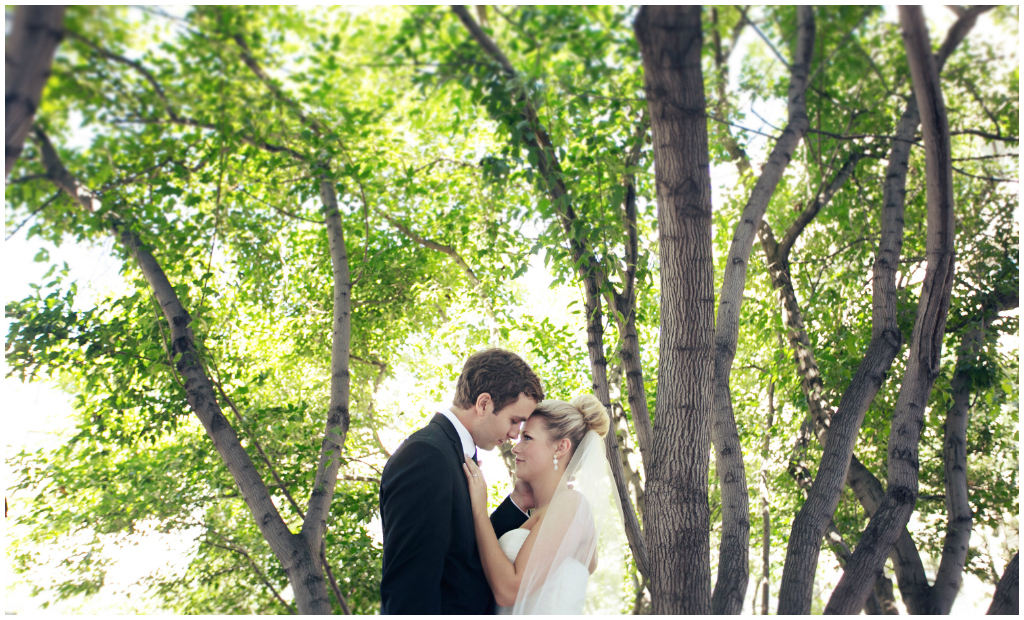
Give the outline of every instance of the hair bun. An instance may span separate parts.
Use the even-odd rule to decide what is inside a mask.
[[[602,438],[608,433],[610,425],[610,419],[606,408],[593,394],[582,394],[572,399],[571,404],[579,410],[583,415],[584,423],[588,430],[593,430]]]

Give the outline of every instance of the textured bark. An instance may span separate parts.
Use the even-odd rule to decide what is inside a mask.
[[[765,220],[758,234],[766,257],[773,288],[778,292],[783,321],[787,328],[787,336],[801,380],[801,388],[808,402],[810,421],[801,431],[798,441],[805,451],[812,432],[824,446],[833,410],[824,395],[823,383],[802,317],[802,313],[790,275],[789,255],[794,243],[811,219],[803,216],[809,211],[815,214],[825,206],[849,177],[860,155],[853,153],[847,160],[829,186],[787,231],[784,237],[784,245],[776,242],[770,226]],[[928,608],[929,587],[920,555],[909,533],[904,531],[891,555],[904,601],[912,613],[921,613]],[[856,455],[852,455],[846,481],[850,486],[869,517],[876,511],[885,493],[880,482],[859,460]],[[809,475],[808,467],[798,465],[790,471],[800,482]],[[881,596],[879,613],[888,613],[895,608],[889,599]],[[885,591],[876,585],[876,591]]]
[[[588,318],[588,352],[590,359],[595,396],[611,411],[607,377],[607,362],[604,354],[603,331],[600,290],[603,285],[610,285],[592,253],[573,231],[572,226],[577,219],[554,148],[533,104],[514,86],[517,111],[529,125],[533,135],[524,132],[523,141],[537,157],[537,169],[548,196],[557,213],[584,291],[585,308]],[[623,510],[627,537],[638,569],[645,577],[649,575],[648,556],[644,536],[631,501],[615,435],[609,432],[606,436],[606,450]],[[487,55],[500,65],[502,71],[513,86],[518,82],[518,75],[511,63],[463,6],[456,5],[451,8],[473,38]],[[633,415],[641,455],[646,459],[645,451],[651,435],[650,417]]]
[[[918,491],[918,446],[925,408],[935,379],[940,371],[942,345],[954,274],[954,201],[949,126],[939,79],[938,67],[932,54],[928,34],[920,7],[900,7],[899,12],[915,94],[920,110],[925,145],[927,200],[927,231],[926,250],[928,263],[915,323],[907,368],[896,402],[887,454],[889,481],[885,499],[866,529],[826,608],[826,613],[852,613],[862,605],[867,592],[863,581],[877,573],[913,511]]]
[[[49,77],[57,47],[64,36],[64,22],[65,6],[21,5],[14,10],[13,24],[5,46],[5,178],[9,175],[23,149],[24,143],[31,130],[35,114],[41,101],[42,92]]]
[[[845,444],[849,440],[849,460],[844,462],[842,458],[823,458],[819,471],[820,483],[816,485],[816,515],[799,516],[794,523],[793,532],[805,527],[823,531],[837,504],[842,485],[833,469],[849,464],[848,482],[870,517],[875,513],[884,493],[881,484],[852,454],[852,446],[864,414],[877,388],[867,397],[859,382],[873,376],[880,383],[899,349],[899,340],[888,342],[892,337],[901,338],[895,322],[895,279],[902,243],[906,182],[910,150],[921,118],[916,100],[912,95],[897,125],[889,156],[883,191],[882,236],[873,271],[873,336],[867,352],[837,411],[843,411],[843,418],[857,417],[856,428],[851,431],[849,419],[837,428],[822,415],[813,415],[819,440],[839,432]],[[798,613],[798,609],[809,609],[817,552],[807,548],[816,535],[812,533],[806,536],[791,537],[783,580],[784,586],[780,598],[780,613]],[[931,613],[931,592],[919,553],[909,533],[904,529],[890,555],[903,600],[911,614]],[[978,16],[993,7],[971,7],[950,29],[935,59],[940,69],[973,26]],[[802,369],[806,364],[805,378],[814,375],[820,378],[810,349],[801,347],[799,353],[794,345],[794,352]],[[789,579],[796,579],[802,583],[800,590],[806,601],[787,608],[793,585]],[[800,311],[794,294],[785,296],[791,314]],[[812,385],[804,384],[812,408],[823,400],[809,396],[815,392]],[[783,242],[788,251],[796,237],[788,231]],[[790,556],[794,551],[797,555],[791,569]]]
[[[595,395],[602,403],[611,416],[612,412],[607,370],[607,360],[604,353],[603,332],[603,319],[600,294],[593,277],[584,281],[585,297],[585,309],[587,316],[587,346],[591,366],[592,388]],[[650,564],[645,537],[633,508],[616,434],[614,430],[605,435],[606,456],[613,475],[622,509],[626,534],[638,570],[644,578],[650,575]]]
[[[931,614],[931,589],[919,551],[909,532],[904,528],[890,554],[901,597],[910,615]],[[853,454],[847,476],[847,484],[850,486],[869,519],[876,513],[884,497],[885,492],[880,481]]]
[[[808,416],[802,428],[802,435],[807,439],[799,441],[788,471],[806,498],[815,481],[809,475],[804,461],[813,424]],[[892,590],[892,582],[881,573],[875,581],[873,592],[866,602],[864,609],[868,615],[881,615],[898,614]],[[851,551],[838,529],[834,521],[830,519],[825,530],[825,539],[834,552],[841,567],[845,567],[851,556]],[[885,493],[879,491],[879,497]]]
[[[729,379],[738,341],[739,319],[749,260],[754,239],[770,200],[799,143],[809,127],[805,94],[813,50],[815,25],[812,6],[798,7],[797,43],[788,93],[788,123],[765,164],[745,206],[731,243],[720,293],[715,335],[715,357],[712,435],[716,457],[716,467],[722,494],[722,534],[719,569],[713,600],[713,612],[717,614],[736,614],[740,612],[747,584],[749,533],[749,516],[748,493],[741,446],[732,407]]]
[[[350,379],[349,373],[350,321],[351,288],[347,253],[339,210],[333,182],[325,178],[320,182],[320,196],[323,204],[332,265],[333,289],[333,310],[330,397],[321,449],[314,482],[301,532],[303,541],[319,560],[320,550],[326,531],[326,522],[333,497],[341,461],[341,453],[350,423],[349,408]],[[295,587],[296,602],[301,613],[332,613],[323,574],[318,563],[310,573],[314,578],[303,584],[304,588]],[[341,600],[343,608],[348,605]]]
[[[1019,615],[1019,551],[1007,566],[1002,577],[997,585],[993,600],[987,612],[988,615]]]
[[[659,347],[659,384],[653,441],[649,455],[645,455],[647,478],[646,536],[652,564],[651,585],[654,614],[705,614],[711,611],[710,591],[708,477],[710,440],[711,382],[713,377],[714,279],[711,246],[711,195],[701,56],[701,7],[650,6],[641,9],[634,26],[642,54],[655,157],[661,272],[661,329]]]
[[[945,496],[947,527],[943,551],[932,592],[936,613],[949,614],[962,582],[962,574],[969,546],[973,519],[968,493],[966,444],[969,416],[970,384],[968,373],[970,365],[975,362],[983,344],[985,327],[984,323],[964,334],[951,384],[952,404],[947,413],[943,444],[944,454]]]
[[[650,423],[638,335],[636,327],[636,297],[635,278],[639,253],[637,218],[635,174],[631,171],[624,175],[623,184],[625,191],[623,214],[627,228],[626,269],[623,275],[623,289],[620,294],[612,286],[608,286],[609,307],[614,309],[621,341],[620,356],[626,377],[627,397],[631,415],[634,419],[641,418],[639,424]],[[649,115],[645,113],[635,132],[633,148],[626,162],[628,171],[639,164],[644,138],[649,128]]]
[[[872,337],[864,357],[843,395],[831,421],[827,424],[828,440],[809,496],[794,520],[789,541],[785,566],[781,583],[778,614],[808,614],[810,610],[814,576],[823,535],[836,509],[849,466],[855,442],[866,411],[881,385],[902,343],[902,335],[896,321],[896,277],[903,237],[904,190],[910,141],[901,139],[899,128],[909,126],[908,114],[903,115],[894,141],[884,188],[881,221],[881,239],[873,268],[872,287]]]
[[[864,357],[842,398],[828,428],[828,438],[811,493],[795,519],[791,532],[780,592],[779,614],[807,614],[810,610],[813,582],[822,536],[837,507],[858,432],[868,407],[883,382],[902,341],[902,336],[896,322],[896,299],[895,276],[902,244],[903,212],[901,199],[898,208],[887,205],[882,214],[882,239],[874,267],[873,288],[873,315],[872,338]]]
[[[1019,295],[1013,294],[995,299],[983,308],[981,320],[963,335],[951,384],[953,401],[947,413],[944,440],[945,499],[947,513],[947,529],[940,564],[931,591],[934,613],[949,614],[962,582],[962,574],[966,559],[974,517],[970,506],[967,479],[966,437],[970,413],[971,369],[977,362],[985,342],[986,330],[1001,312],[1018,307]]]
[[[283,567],[294,590],[299,614],[331,613],[317,550],[310,547],[303,536],[292,534],[277,510],[263,481],[216,400],[212,384],[200,359],[189,324],[191,319],[156,259],[131,228],[110,216],[116,237],[136,261],[160,306],[171,330],[172,352],[176,359],[175,368],[184,380],[188,403],[199,419],[233,478],[259,529]],[[96,195],[67,171],[46,135],[37,128],[36,133],[47,174],[54,184],[73,198],[86,210],[93,212],[100,205]],[[317,589],[322,590],[322,598],[327,608],[317,604],[310,606],[303,593]]]
[[[336,192],[330,171],[330,161],[325,158],[313,165],[320,179],[320,192],[332,266],[333,303],[330,395],[324,433],[313,486],[299,537],[304,551],[316,560],[305,566],[306,576],[300,583],[292,583],[300,614],[328,614],[332,611],[322,568],[326,565],[326,555],[323,547],[329,513],[341,463],[341,454],[349,428],[351,313],[351,280],[343,229]],[[242,34],[236,33],[232,37],[239,49],[241,60],[275,97],[293,113],[298,120],[317,136],[323,136],[326,130],[322,123],[304,111],[303,107],[263,71]],[[344,611],[348,610],[347,603],[341,596],[336,594]]]

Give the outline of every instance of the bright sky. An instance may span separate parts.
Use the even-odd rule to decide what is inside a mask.
[[[23,231],[4,243],[4,300],[22,299],[30,294],[29,284],[39,282],[51,264],[66,261],[71,268],[71,277],[79,283],[78,308],[89,308],[95,299],[127,290],[119,274],[120,264],[110,257],[113,240],[93,247],[70,243],[59,248],[34,240],[27,242]],[[51,613],[160,613],[146,599],[141,588],[131,585],[138,576],[156,571],[175,573],[185,570],[193,548],[192,536],[151,533],[128,541],[109,540],[108,551],[120,558],[108,574],[107,584],[99,595],[88,601],[75,600],[52,605],[47,611]],[[62,435],[72,424],[70,397],[42,383],[24,385],[16,379],[4,379],[4,398],[7,403],[4,477],[6,490],[13,480],[6,460],[23,449],[32,450],[59,443]],[[570,322],[565,307],[566,300],[577,298],[572,288],[548,289],[552,276],[545,271],[541,257],[535,256],[521,282],[528,293],[527,305],[539,316],[547,316],[556,326]],[[9,561],[4,563],[5,592],[5,611],[23,614],[41,611],[39,606],[45,598],[30,598],[28,585],[11,572]],[[966,574],[964,588],[954,607],[954,613],[984,613],[990,599],[991,587]],[[450,396],[440,403],[425,407],[402,392],[403,377],[395,377],[385,384],[382,399],[404,411],[438,409],[450,405]],[[484,474],[491,484],[502,484],[507,478],[507,472],[496,451],[491,454],[482,453]],[[713,169],[714,202],[719,205],[722,189],[735,184],[735,175],[730,167]],[[943,8],[927,7],[926,12],[934,32],[943,32],[952,22],[952,14]],[[392,450],[405,435],[384,430],[381,434],[385,446]],[[995,32],[986,17],[981,19],[972,36]],[[822,562],[828,572],[835,573],[838,569],[831,553],[822,553]],[[774,122],[785,112],[781,109],[759,109],[761,115]],[[41,247],[49,250],[50,260],[37,263],[32,260]],[[757,36],[748,29],[740,41],[743,46],[756,42]],[[784,549],[776,549],[777,561],[784,560]],[[990,533],[978,533],[992,539],[991,544],[999,543]],[[887,7],[888,14],[895,20],[895,8]],[[738,79],[739,71],[737,66],[732,72],[733,81]],[[8,540],[7,523],[4,519],[4,541]],[[5,317],[2,332],[7,333],[9,322]]]

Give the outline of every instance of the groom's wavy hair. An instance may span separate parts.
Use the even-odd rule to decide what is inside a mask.
[[[480,394],[489,393],[494,404],[494,414],[498,414],[505,407],[516,402],[521,393],[538,402],[544,400],[544,392],[540,380],[527,363],[515,353],[497,348],[491,348],[474,353],[467,359],[457,383],[454,404],[463,409],[469,409],[475,405]]]

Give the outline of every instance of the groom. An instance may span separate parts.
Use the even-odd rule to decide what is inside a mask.
[[[496,348],[477,352],[466,361],[457,383],[453,407],[436,414],[427,426],[408,437],[393,454],[383,470],[380,491],[380,507],[384,538],[381,589],[381,614],[494,614],[494,599],[483,572],[476,542],[470,500],[463,469],[464,455],[476,458],[476,448],[490,450],[506,441],[518,438],[520,424],[527,419],[544,396],[540,380],[523,359],[513,353]],[[524,510],[533,506],[533,496],[518,487],[490,517],[498,537],[528,520]]]

